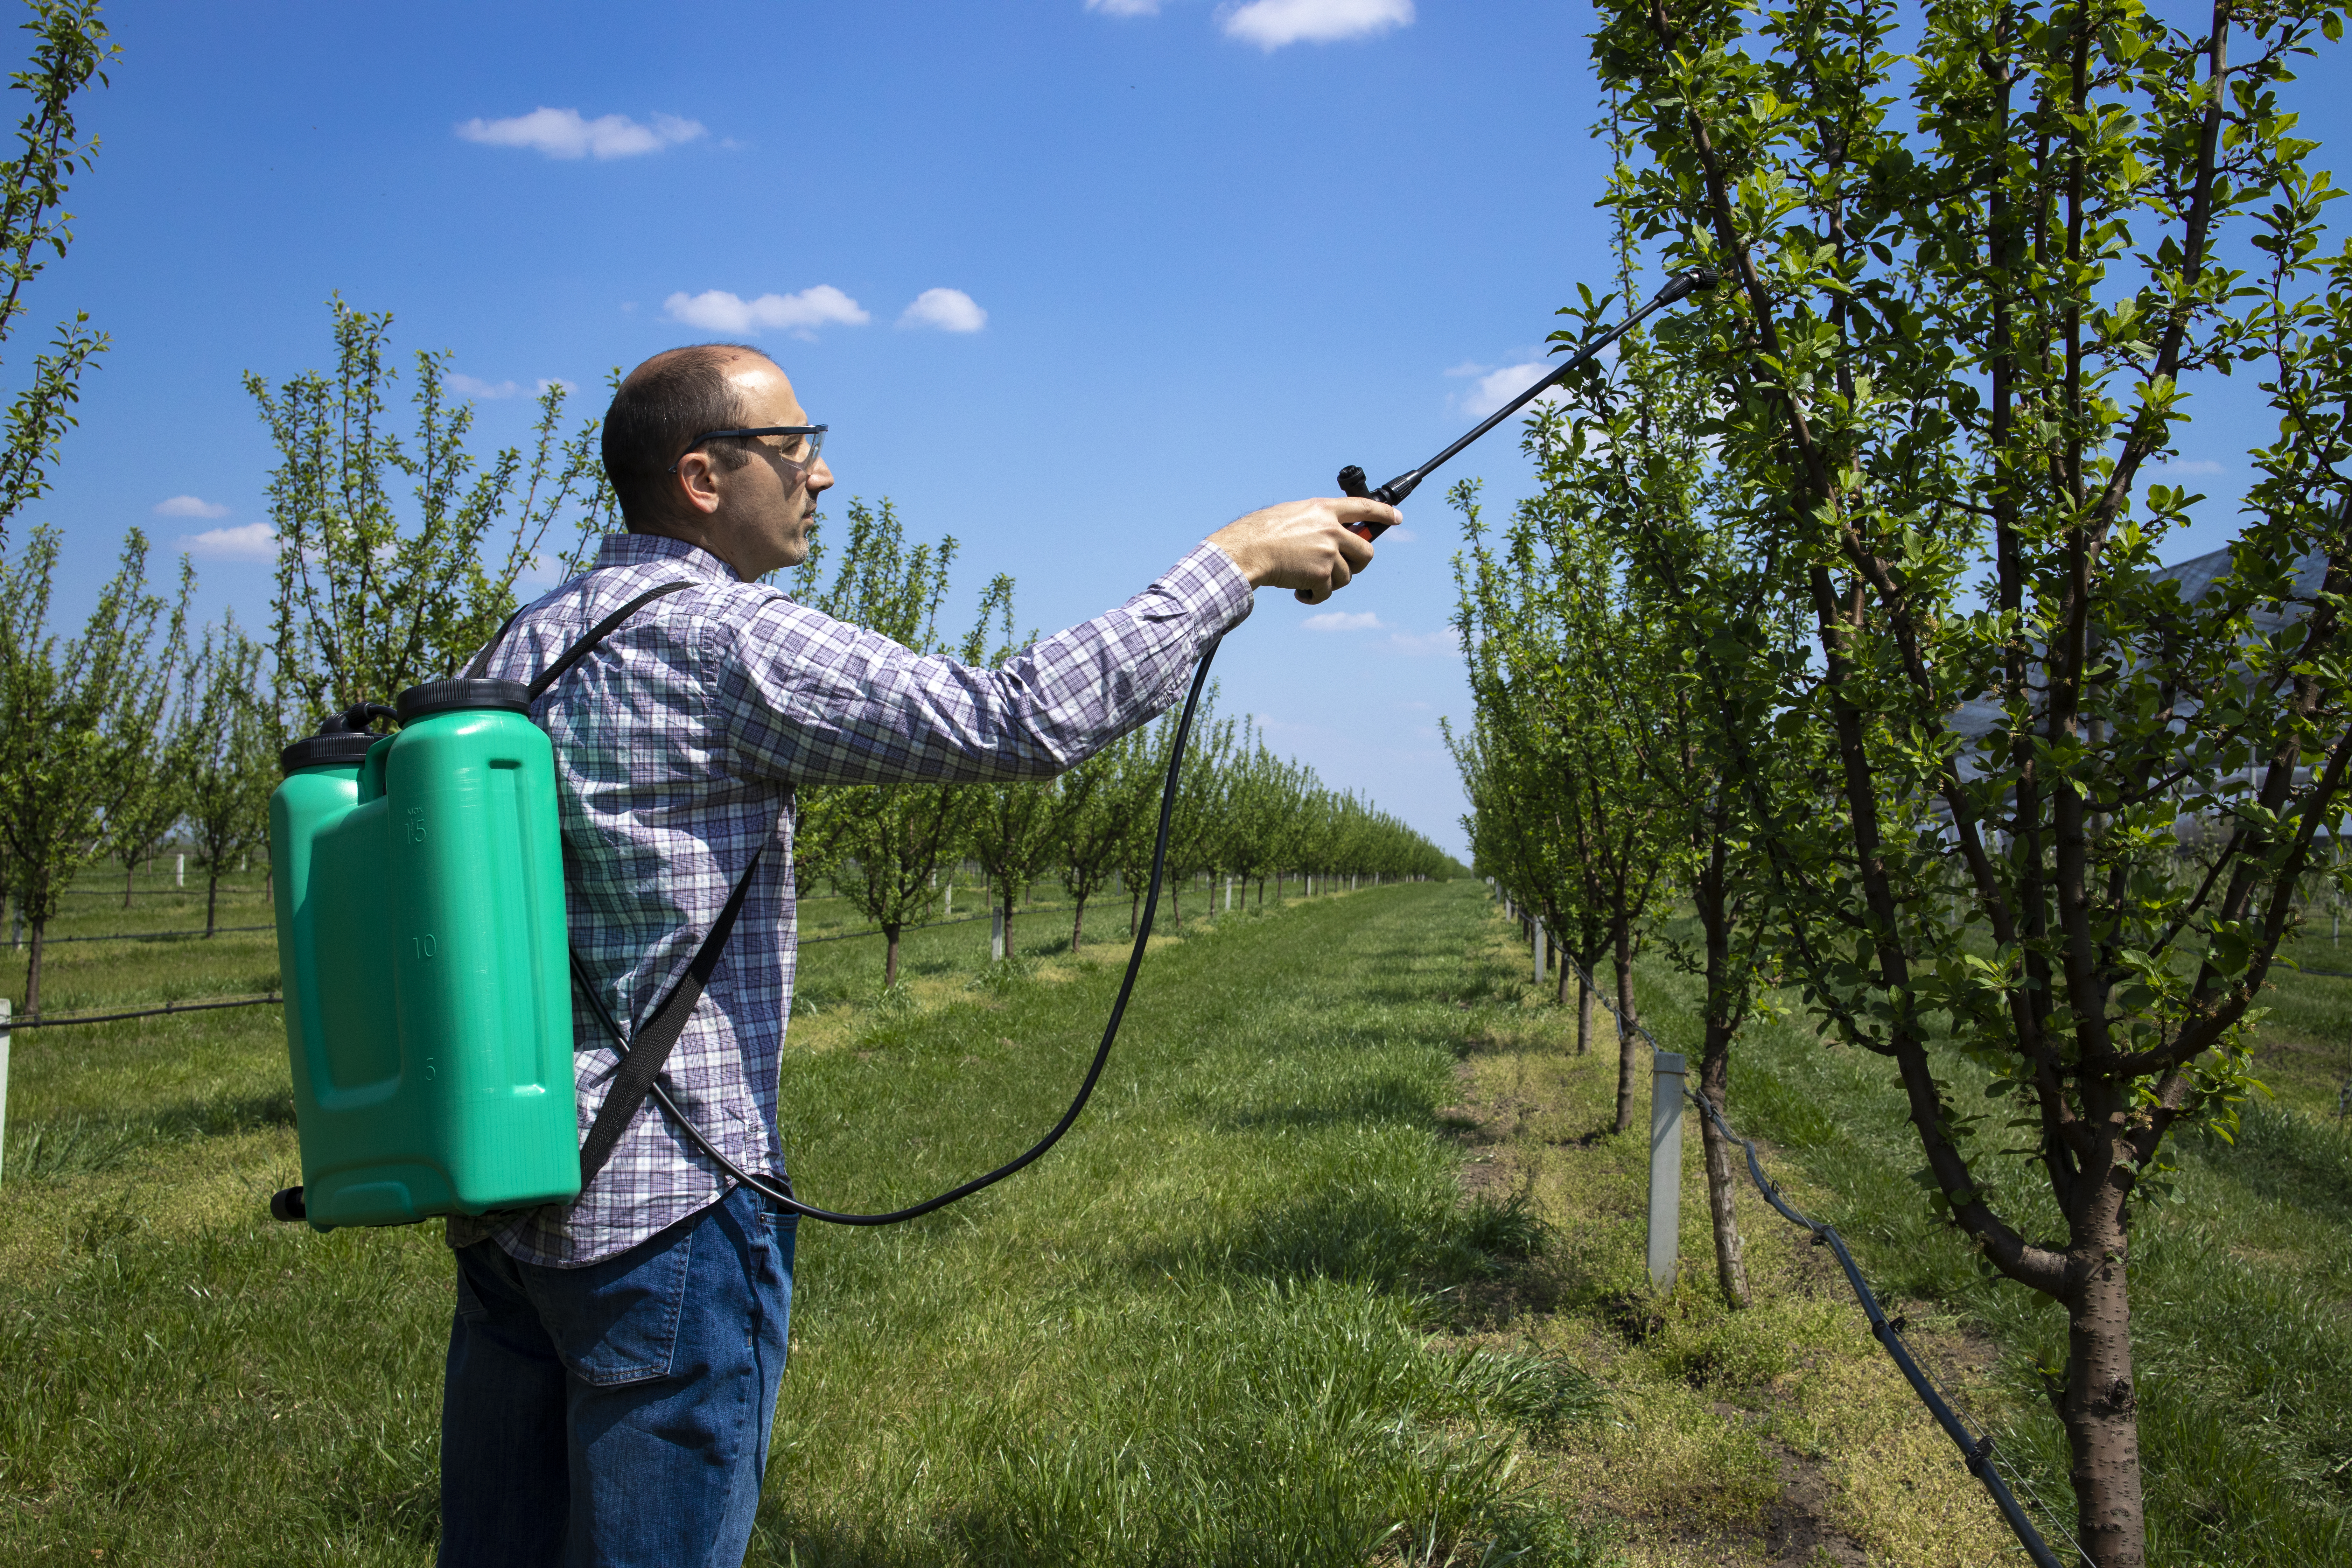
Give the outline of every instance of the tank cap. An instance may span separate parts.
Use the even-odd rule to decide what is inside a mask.
[[[480,678],[462,678],[424,683],[401,692],[396,701],[397,716],[404,726],[441,712],[468,710],[490,710],[529,714],[530,691],[524,682]]]
[[[295,742],[280,752],[281,769],[289,773],[314,767],[356,765],[374,742],[384,736],[370,729],[375,719],[394,717],[394,710],[381,704],[362,703],[324,719],[316,733]]]

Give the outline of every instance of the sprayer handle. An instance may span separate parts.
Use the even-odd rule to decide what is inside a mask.
[[[1337,481],[1343,494],[1351,498],[1381,500],[1385,504],[1395,504],[1394,500],[1381,490],[1368,489],[1365,472],[1360,466],[1350,465],[1339,471]],[[1366,521],[1346,525],[1349,531],[1368,542],[1375,541],[1391,524]]]

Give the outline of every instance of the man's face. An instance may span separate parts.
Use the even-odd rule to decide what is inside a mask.
[[[817,497],[835,481],[821,457],[804,468],[786,457],[788,451],[805,447],[803,438],[770,436],[750,439],[751,461],[732,470],[701,457],[701,447],[680,460],[679,476],[697,511],[708,517],[703,537],[693,541],[728,562],[746,581],[805,561]],[[738,395],[746,427],[805,425],[811,422],[781,369],[763,358],[744,356],[731,363],[726,374]]]

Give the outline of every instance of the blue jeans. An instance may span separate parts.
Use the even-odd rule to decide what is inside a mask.
[[[786,1353],[796,1220],[740,1186],[720,1202],[621,1255],[576,1269],[520,1264],[488,1240],[457,1250],[457,1302],[446,1364],[442,1437],[442,1568],[662,1564],[662,1568],[740,1568],[753,1525]]]

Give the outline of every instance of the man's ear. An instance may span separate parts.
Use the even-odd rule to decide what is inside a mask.
[[[678,462],[675,478],[677,488],[672,498],[691,515],[709,516],[716,513],[720,500],[718,466],[706,452],[698,448],[686,453]]]

